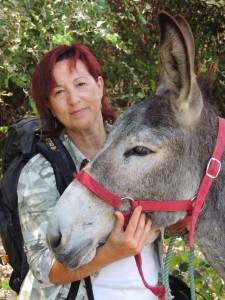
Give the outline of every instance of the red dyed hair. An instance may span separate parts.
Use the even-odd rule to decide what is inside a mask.
[[[82,61],[86,66],[88,71],[93,78],[97,81],[98,77],[99,76],[103,77],[101,68],[98,62],[94,56],[87,47],[83,44],[78,42],[73,42],[70,46],[64,45],[60,45],[56,47],[44,55],[42,59],[38,65],[32,77],[32,94],[38,110],[42,124],[44,124],[45,128],[50,131],[59,134],[63,126],[59,121],[55,119],[48,107],[48,96],[54,87],[55,81],[53,74],[53,69],[56,63],[68,58],[71,69],[75,67],[78,59]],[[102,110],[103,120],[112,123],[116,120],[116,115],[113,109],[109,105],[107,101],[104,92],[101,100],[102,104]]]

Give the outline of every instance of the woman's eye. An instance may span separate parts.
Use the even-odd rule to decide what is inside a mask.
[[[55,92],[55,96],[57,96],[61,95],[64,91],[65,90],[58,90]]]
[[[143,156],[153,153],[153,151],[152,151],[148,148],[141,146],[137,146],[129,150],[125,153],[125,156],[128,157],[133,155],[134,157],[134,155],[139,156]]]
[[[80,87],[82,87],[86,85],[86,83],[85,82],[81,82],[77,85]]]

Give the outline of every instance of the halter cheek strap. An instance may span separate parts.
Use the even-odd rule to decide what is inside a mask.
[[[215,145],[214,151],[211,158],[208,163],[204,177],[201,183],[195,200],[195,204],[193,209],[190,229],[189,232],[188,244],[191,249],[193,242],[194,229],[198,218],[209,190],[214,179],[216,179],[220,171],[221,167],[221,161],[220,161],[222,157],[225,145],[225,120],[221,118],[219,118],[218,133],[216,147]]]

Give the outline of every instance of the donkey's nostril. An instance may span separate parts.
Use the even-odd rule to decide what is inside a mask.
[[[61,243],[62,235],[59,231],[58,234],[59,235],[52,235],[50,236],[49,234],[48,239],[48,243],[49,241],[50,246],[52,249],[56,249],[60,244]]]

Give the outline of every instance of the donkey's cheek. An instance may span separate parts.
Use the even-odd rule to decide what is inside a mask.
[[[185,212],[162,212],[154,211],[156,212],[147,213],[148,218],[149,218],[152,220],[154,229],[160,229],[160,228],[169,226],[174,224],[185,217],[187,213]]]

